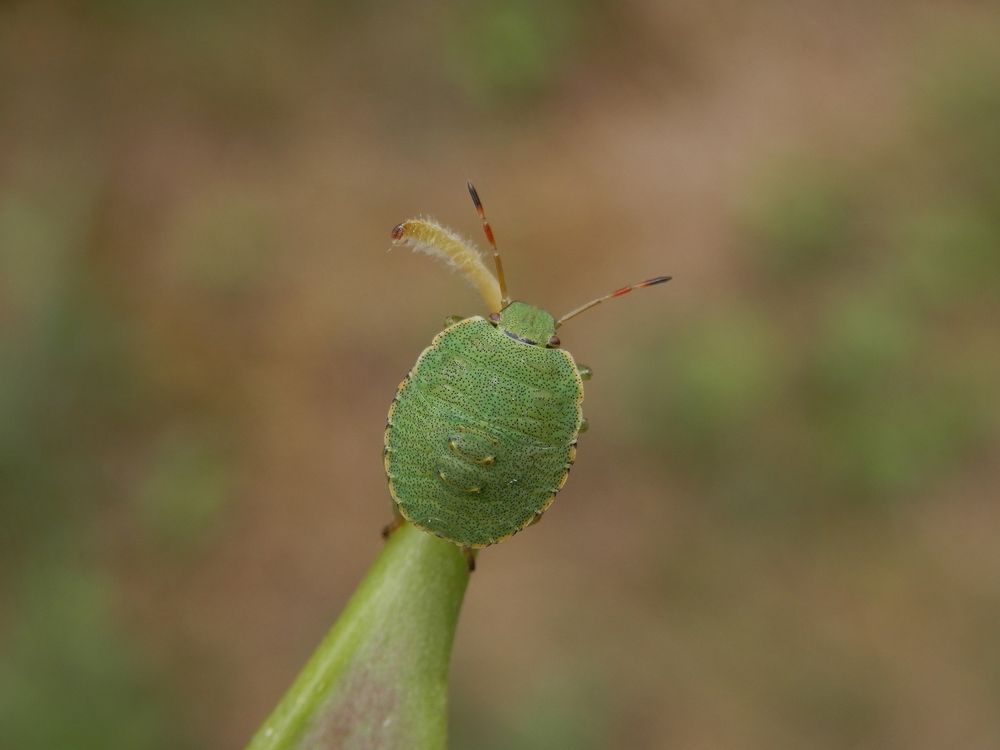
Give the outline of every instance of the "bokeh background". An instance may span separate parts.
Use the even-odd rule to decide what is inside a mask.
[[[559,313],[624,283],[667,272],[675,281],[600,308],[566,326],[563,344],[596,371],[585,402],[590,422],[571,481],[542,524],[483,554],[468,593],[453,657],[452,730],[454,748],[1000,748],[1000,11],[994,3],[480,1],[472,2],[0,2],[0,747],[11,750],[240,748],[290,683],[377,553],[389,509],[380,456],[385,411],[399,381],[447,315],[483,311],[472,289],[425,258],[387,249],[394,223],[424,212],[480,240],[464,180],[477,181],[498,236],[514,295]]]

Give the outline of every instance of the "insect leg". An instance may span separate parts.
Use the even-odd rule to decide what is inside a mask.
[[[501,307],[501,292],[497,281],[483,262],[477,249],[454,232],[429,219],[416,218],[403,222],[392,229],[391,235],[394,245],[404,245],[445,262],[463,275],[472,286],[477,289],[491,311],[499,311]]]
[[[381,533],[382,537],[386,540],[398,529],[405,523],[405,519],[400,513],[394,502],[393,507],[393,520],[382,529]]]
[[[467,546],[462,546],[461,551],[466,561],[470,573],[475,571],[476,567],[476,559],[478,554],[478,550]]]

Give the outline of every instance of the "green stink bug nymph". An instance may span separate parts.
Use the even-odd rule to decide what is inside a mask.
[[[389,410],[384,439],[384,465],[390,493],[399,514],[418,527],[467,548],[481,548],[504,540],[539,519],[565,484],[576,455],[577,437],[586,426],[582,414],[583,380],[589,378],[589,368],[578,367],[570,353],[561,348],[556,331],[565,321],[600,303],[639,288],[666,282],[671,277],[659,276],[621,288],[582,306],[557,319],[538,307],[510,299],[494,235],[474,186],[467,185],[495,258],[496,278],[485,266],[476,247],[429,219],[411,219],[392,229],[393,244],[406,245],[451,263],[479,290],[490,309],[489,315],[454,320],[430,342],[399,387]]]

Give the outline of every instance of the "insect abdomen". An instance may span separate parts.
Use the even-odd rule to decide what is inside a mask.
[[[440,333],[419,359],[402,386],[390,411],[386,432],[385,465],[391,492],[403,515],[420,527],[463,545],[486,546],[514,534],[544,510],[563,484],[573,453],[581,418],[582,385],[571,357],[565,351],[528,345],[510,339],[480,317],[463,320]]]

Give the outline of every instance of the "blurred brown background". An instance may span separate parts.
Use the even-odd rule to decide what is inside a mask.
[[[7,2],[0,13],[0,748],[241,748],[310,654],[377,552],[389,509],[380,455],[385,412],[398,382],[448,314],[483,311],[474,291],[426,258],[386,250],[394,223],[424,212],[480,241],[464,180],[476,180],[498,235],[514,295],[559,313],[624,283],[667,272],[675,281],[601,308],[566,326],[563,344],[596,371],[585,402],[591,424],[570,482],[541,525],[482,555],[467,596],[453,660],[453,748],[1000,748],[1000,388],[1000,9],[992,3],[489,1],[460,4],[384,2]]]

